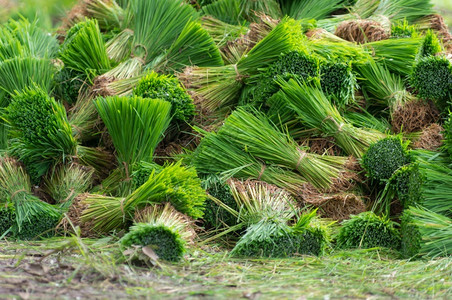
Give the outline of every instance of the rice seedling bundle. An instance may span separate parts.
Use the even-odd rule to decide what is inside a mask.
[[[62,69],[56,72],[53,78],[55,88],[53,92],[56,98],[67,103],[71,105],[76,103],[80,93],[82,93],[82,89],[86,84],[88,80],[86,74],[72,69],[63,67]]]
[[[154,71],[141,78],[134,90],[133,94],[144,98],[161,99],[171,103],[171,115],[173,120],[184,122],[190,122],[195,114],[195,107],[192,98],[188,95],[186,91],[182,86],[178,79],[170,75],[160,75]]]
[[[414,63],[419,56],[423,40],[421,37],[415,37],[413,38],[406,38],[383,40],[365,44],[364,47],[371,51],[372,55],[377,62],[382,63],[392,72],[404,76],[409,75],[412,71]]]
[[[234,65],[227,65],[222,67],[202,68],[193,68],[187,69],[178,77],[188,86],[194,89],[197,95],[203,99],[202,105],[207,109],[213,111],[218,109],[232,106],[236,104],[241,90],[243,86],[245,78],[251,77],[259,72],[259,70],[269,65],[278,59],[280,55],[288,52],[292,50],[296,50],[303,38],[299,34],[299,25],[296,21],[285,18],[281,21],[267,36],[258,43],[244,56]]]
[[[384,247],[398,249],[400,244],[400,235],[395,227],[395,223],[385,217],[380,217],[369,211],[353,216],[348,220],[343,221],[337,240],[338,246],[342,248],[364,248],[362,249],[377,247]]]
[[[226,226],[233,226],[237,224],[237,218],[215,202],[209,198],[207,198],[205,204],[205,209],[203,219],[207,228],[218,228]],[[233,196],[230,188],[227,182],[223,181],[219,176],[212,175],[203,180],[203,188],[205,188],[209,195],[219,200],[226,205],[236,211],[240,210],[239,209],[235,200]]]
[[[364,129],[355,127],[346,121],[341,115],[336,107],[332,105],[321,89],[319,80],[315,80],[309,83],[305,82],[301,83],[291,79],[287,82],[280,79],[279,83],[290,108],[296,112],[299,118],[307,127],[317,129],[326,136],[332,136],[338,145],[348,154],[357,157],[361,157],[370,145],[372,143],[384,137],[384,134],[370,129]]]
[[[424,37],[420,52],[420,56],[425,57],[430,56],[434,56],[442,51],[442,48],[439,40],[437,36],[432,30],[428,30]]]
[[[299,0],[292,1],[288,0],[280,0],[281,9],[283,14],[291,17],[295,19],[313,19],[320,20],[328,17],[332,13],[339,8],[341,8],[342,0],[333,0],[321,1],[321,2],[314,0],[303,1]]]
[[[55,227],[61,216],[57,209],[32,194],[30,179],[28,175],[25,171],[17,162],[10,158],[2,157],[0,160],[0,193],[2,197],[2,206],[10,207],[14,212],[14,217],[10,231],[12,236],[21,239],[31,239],[37,237],[41,234]]]
[[[209,33],[202,27],[200,23],[191,21],[187,23],[178,37],[171,45],[162,58],[158,58],[157,64],[151,63],[154,70],[159,70],[172,73],[175,72],[180,71],[187,66],[194,65],[201,67],[210,67],[221,66],[224,64],[219,50]]]
[[[245,17],[241,9],[240,0],[217,0],[210,3],[202,7],[202,14],[207,16],[211,16],[223,22],[234,25],[240,25],[246,22]]]
[[[138,209],[142,209],[146,206],[165,202],[169,202],[179,211],[193,218],[200,218],[203,214],[203,208],[206,195],[205,191],[201,188],[201,183],[194,168],[184,168],[179,163],[167,166],[158,172],[154,169],[146,182],[125,198],[110,197],[101,195],[89,195],[85,201],[89,205],[82,215],[82,222],[90,222],[94,231],[106,233],[116,229],[122,228],[133,219],[134,212]]]
[[[401,0],[397,1],[387,0],[380,0],[377,8],[372,14],[376,16],[380,15],[387,16],[391,20],[406,20],[409,22],[415,21],[420,18],[430,14],[434,13],[433,4],[428,0]]]
[[[182,216],[173,208],[169,205],[157,206],[149,207],[140,212],[134,225],[130,227],[130,231],[119,241],[123,248],[128,248],[133,246],[148,247],[154,251],[158,258],[168,261],[176,262],[180,260],[186,251],[186,246],[187,242],[191,237],[191,233],[188,229],[189,225],[186,219]]]
[[[268,166],[254,157],[249,153],[246,152],[229,138],[211,131],[205,135],[200,144],[193,154],[193,158],[191,162],[199,173],[207,175],[212,174],[217,174],[227,178],[232,177],[240,179],[257,179],[286,189],[294,193],[300,190],[306,182],[302,176],[298,174],[274,165]]]
[[[77,154],[77,143],[73,136],[71,127],[67,119],[66,112],[63,106],[48,96],[46,92],[38,87],[33,88],[27,88],[13,97],[11,103],[6,109],[5,120],[10,124],[11,144],[9,150],[13,156],[17,157],[27,165],[27,169],[34,171],[32,177],[35,179],[43,175],[52,164],[69,161]]]
[[[428,56],[430,57],[421,58],[415,65],[410,76],[410,83],[420,98],[434,100],[436,105],[442,110],[448,107],[448,101],[450,100],[452,93],[452,65],[449,60],[444,57]]]
[[[411,161],[407,148],[408,144],[403,142],[400,136],[396,136],[394,137],[388,137],[380,140],[372,144],[368,149],[362,158],[361,165],[366,171],[368,177],[379,182],[382,182],[390,178],[394,173],[397,170]]]
[[[448,256],[452,254],[452,241],[450,237],[452,229],[452,219],[425,209],[412,207],[409,210],[412,216],[411,224],[417,227],[421,236],[419,253],[429,257]]]
[[[119,164],[129,168],[141,161],[152,161],[154,150],[160,140],[170,121],[170,113],[171,105],[169,102],[158,99],[154,99],[142,98],[137,96],[131,97],[126,97],[112,96],[104,98],[96,98],[95,103],[97,111],[105,124],[112,139],[116,150]]]
[[[0,212],[0,236],[7,236],[14,223],[15,219],[15,214],[14,209],[12,205],[6,205],[2,203],[1,205]]]
[[[321,188],[326,188],[332,183],[332,179],[337,177],[341,171],[346,159],[341,157],[336,157],[324,156],[308,153],[308,148],[300,148],[293,139],[278,130],[275,126],[268,122],[265,115],[256,111],[248,112],[242,109],[237,109],[226,119],[224,124],[218,132],[218,135],[223,135],[234,143],[237,143],[242,150],[249,153],[253,156],[262,160],[267,164],[280,165],[299,172],[302,177],[315,186]]]
[[[410,258],[418,256],[421,245],[422,236],[417,226],[413,224],[413,216],[409,209],[404,211],[401,217],[400,227],[401,237],[401,245],[400,252],[404,258]]]
[[[214,41],[218,48],[222,48],[229,42],[234,40],[247,33],[248,29],[245,25],[232,25],[224,22],[211,16],[203,16],[201,20],[201,24],[203,28],[207,31]]]
[[[86,74],[90,80],[108,70],[111,68],[111,64],[107,54],[106,47],[97,22],[96,20],[88,20],[88,19],[75,25],[69,30],[65,41],[61,46],[59,53],[59,57],[63,62],[66,67]]]
[[[419,34],[418,29],[419,29],[417,25],[409,24],[406,19],[404,20],[399,20],[391,24],[391,38],[400,38],[417,37]]]

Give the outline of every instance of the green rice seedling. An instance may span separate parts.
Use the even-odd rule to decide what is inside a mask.
[[[13,97],[11,103],[7,108],[4,116],[6,120],[11,127],[10,132],[12,138],[9,150],[13,155],[26,163],[27,168],[36,169],[38,177],[42,176],[52,164],[69,161],[77,152],[77,143],[73,136],[71,128],[67,119],[66,112],[63,106],[48,96],[46,92],[38,87],[33,88],[27,88]]]
[[[100,28],[104,31],[112,31],[118,28],[122,28],[126,25],[123,23],[127,22],[125,14],[125,10],[115,1],[93,0],[88,1],[84,1],[85,9],[87,13],[87,17],[92,18],[97,20]]]
[[[237,224],[237,217],[235,217],[222,207],[208,197],[205,203],[205,209],[203,218],[204,224],[207,228],[220,228],[226,226],[233,226]],[[236,211],[240,210],[239,209],[235,201],[228,183],[223,181],[219,176],[212,175],[203,180],[203,188],[205,188],[209,195],[219,200],[226,205]]]
[[[323,58],[325,61],[343,62],[345,63],[352,62],[353,64],[364,63],[371,59],[371,52],[366,48],[348,41],[342,39],[328,32],[325,32],[320,35],[320,38],[311,38],[307,43],[308,48],[311,53]]]
[[[441,256],[448,256],[452,254],[452,239],[450,238],[452,229],[452,219],[425,209],[412,207],[409,209],[413,219],[411,223],[418,228],[419,231],[422,238],[420,242],[421,247],[419,253],[423,255],[434,258]]]
[[[196,94],[202,98],[204,108],[213,111],[223,108],[227,108],[236,104],[245,78],[258,74],[259,70],[268,66],[278,59],[283,54],[295,50],[299,47],[299,42],[304,38],[298,34],[299,30],[299,25],[296,21],[285,18],[281,21],[266,37],[259,42],[244,56],[234,65],[228,65],[220,67],[204,68],[193,68],[187,69],[178,77],[189,87],[193,88]],[[249,85],[253,82],[247,82]]]
[[[339,109],[343,109],[355,102],[354,95],[355,89],[357,86],[356,77],[352,71],[352,67],[351,63],[329,61],[320,64],[320,78],[322,90],[332,101]]]
[[[10,158],[2,157],[0,160],[0,194],[2,199],[6,199],[6,204],[11,204],[14,208],[15,218],[11,230],[12,235],[21,239],[29,239],[37,236],[47,230],[55,227],[56,223],[52,226],[47,220],[52,219],[57,221],[61,214],[51,205],[42,201],[32,194],[30,179],[25,171],[17,162]]]
[[[200,23],[196,22],[188,22],[176,40],[172,43],[171,47],[167,50],[162,58],[158,58],[157,64],[151,63],[153,69],[157,71],[160,70],[168,73],[172,73],[180,71],[187,66],[194,65],[201,67],[208,67],[223,66],[223,61],[219,50],[209,33],[204,29]]]
[[[291,17],[295,19],[314,19],[319,20],[324,19],[331,15],[337,9],[342,7],[341,3],[344,1],[340,0],[335,0],[321,1],[321,2],[314,0],[303,1],[299,0],[292,1],[288,0],[280,0],[281,9],[283,14]]]
[[[288,80],[295,77],[301,80],[306,80],[312,77],[320,77],[319,59],[317,57],[309,55],[303,51],[292,51],[282,56],[269,66],[261,73],[256,76],[259,78],[252,81],[257,81],[255,87],[251,88],[250,93],[242,93],[243,97],[250,101],[253,105],[258,106],[266,103],[268,98],[269,98],[279,90],[279,86],[275,81],[279,75]]]
[[[190,224],[187,222],[186,218],[169,205],[163,206],[152,206],[145,209],[136,217],[135,224],[129,228],[130,230],[119,242],[123,249],[129,248],[135,246],[151,248],[150,250],[154,252],[158,259],[174,262],[181,260],[186,250],[186,246],[188,242],[192,237],[192,233],[189,229]],[[144,253],[150,249],[141,249]]]
[[[17,91],[20,92],[31,86],[38,86],[49,93],[52,86],[52,80],[55,69],[50,60],[46,58],[26,57],[14,57],[0,62],[0,89],[6,92],[6,95],[2,97],[0,102],[1,106],[8,106],[10,99]]]
[[[422,46],[420,52],[420,56],[425,57],[429,56],[433,56],[441,52],[442,48],[439,40],[437,36],[432,30],[428,30],[425,35],[424,38]]]
[[[374,116],[367,111],[363,110],[365,111],[359,112],[344,112],[344,116],[350,123],[356,127],[364,127],[377,130],[380,132],[385,133],[389,132],[391,128],[391,125],[386,118],[378,118]]]
[[[204,29],[208,32],[219,49],[220,48],[225,47],[227,43],[236,39],[247,33],[248,29],[245,25],[232,25],[215,18],[211,16],[203,16],[201,20],[201,24]]]
[[[398,1],[386,0],[380,0],[377,8],[372,14],[376,16],[381,15],[388,17],[391,21],[396,20],[406,20],[409,22],[413,22],[420,18],[434,13],[433,4],[428,0],[402,0]]]
[[[445,155],[440,153],[422,150],[412,150],[411,154],[415,159],[419,165],[419,169],[423,177],[422,192],[422,196],[424,200],[422,205],[430,211],[447,216],[452,217],[452,195],[451,191],[452,183],[452,171],[449,167],[450,161],[448,157],[444,157]]]
[[[81,218],[82,222],[90,222],[94,231],[107,233],[113,230],[123,228],[127,223],[131,221],[136,210],[142,209],[146,206],[165,202],[169,202],[179,211],[191,217],[196,218],[202,217],[205,198],[207,193],[201,188],[201,183],[194,168],[186,168],[181,166],[179,162],[165,167],[159,172],[153,171],[146,182],[125,198],[110,197],[106,196],[92,194],[87,197],[86,202],[89,206],[83,213]]]
[[[377,63],[373,60],[371,60],[365,64],[358,65],[357,69],[361,76],[360,86],[365,94],[367,99],[370,104],[384,108],[389,107],[390,114],[399,108],[404,106],[404,104],[415,99],[406,89],[404,82],[400,76],[390,72],[386,66]]]
[[[141,161],[152,161],[154,151],[169,123],[171,104],[166,101],[158,99],[150,99],[138,97],[125,97],[111,96],[113,97],[99,98],[95,100],[95,106],[100,116],[105,124],[112,139],[116,150],[119,164],[128,168]]]
[[[69,104],[72,105],[76,103],[82,88],[87,83],[87,79],[86,74],[72,69],[67,68],[63,68],[56,73],[53,79],[55,88],[53,92],[56,98]]]
[[[353,216],[348,220],[342,221],[342,226],[337,237],[337,245],[341,248],[362,248],[364,249],[376,247],[385,247],[394,249],[398,249],[400,245],[400,235],[395,227],[395,223],[385,217],[380,217],[369,211]]]
[[[410,75],[410,83],[420,98],[434,100],[436,105],[442,110],[448,107],[448,101],[450,100],[452,93],[452,65],[449,60],[444,57],[431,56],[422,58],[416,63]]]
[[[418,163],[411,163],[400,167],[394,172],[387,182],[383,192],[378,196],[377,200],[374,204],[372,209],[375,213],[389,215],[392,202],[396,197],[404,209],[406,209],[411,206],[420,205],[424,203],[424,198],[422,193],[423,177],[419,169]]]
[[[399,20],[391,24],[391,38],[404,38],[415,37],[419,36],[418,28],[420,27],[415,24],[409,24],[406,19],[402,20]]]
[[[242,257],[265,257],[280,258],[289,257],[297,254],[301,243],[301,240],[299,236],[292,234],[291,229],[287,224],[268,221],[262,221],[251,225],[247,228],[246,232],[239,240],[231,252],[231,255]]]
[[[279,19],[284,16],[281,11],[280,5],[278,0],[270,0],[252,1],[240,0],[241,8],[242,13],[248,21],[255,22],[259,21],[259,14],[268,16],[274,19]]]
[[[113,61],[118,63],[129,57],[131,55],[132,47],[132,43],[134,32],[130,29],[125,29],[115,36],[106,43],[106,49],[109,59]]]
[[[93,80],[98,75],[103,73],[111,68],[111,64],[107,54],[106,47],[103,38],[96,20],[86,20],[75,25],[69,30],[65,41],[60,48],[59,57],[63,62],[66,68],[70,68],[86,74],[89,80]]]
[[[301,83],[291,79],[287,82],[282,80],[278,81],[287,100],[288,107],[295,111],[300,119],[308,128],[317,129],[325,135],[334,137],[337,144],[348,154],[357,157],[361,157],[370,144],[384,137],[384,134],[370,129],[363,129],[355,127],[346,121],[341,115],[338,110],[329,100],[321,89],[319,80],[315,80],[311,83],[305,82]]]
[[[57,225],[61,219],[61,214],[57,211],[52,211],[52,213],[48,212],[43,212],[36,214],[32,215],[26,220],[21,224],[21,230],[15,233],[14,237],[20,240],[31,240],[51,237],[55,235],[55,229]]]
[[[411,38],[405,38],[382,40],[364,44],[364,47],[370,51],[378,63],[384,63],[388,70],[402,76],[407,76],[412,72],[414,64],[419,55],[419,53],[423,40],[421,37],[413,37]]]
[[[0,27],[0,58],[4,60],[16,57],[21,57],[30,56],[38,58],[54,58],[58,49],[58,43],[54,36],[50,35],[41,28],[39,26],[37,21],[30,23],[27,19],[15,20],[10,19],[9,22]]]
[[[5,203],[1,203],[0,214],[0,237],[3,237],[8,235],[12,228],[14,224],[15,220],[15,214],[13,206]]]
[[[241,9],[240,0],[217,0],[202,7],[202,14],[204,15],[213,17],[221,21],[229,24],[236,25],[244,24],[246,21],[245,17]]]
[[[258,160],[249,153],[246,152],[229,138],[214,132],[206,133],[200,144],[193,154],[192,163],[200,174],[218,174],[225,178],[252,179],[260,180],[288,190],[296,194],[303,186],[306,182],[301,175],[281,168],[281,167],[273,165],[268,166]]]
[[[411,159],[407,149],[408,144],[403,142],[400,136],[391,136],[380,140],[370,145],[370,146],[362,158],[361,163],[362,166],[366,171],[368,177],[379,182],[382,182],[390,178],[394,173],[397,170],[401,167],[411,162]]]
[[[191,97],[187,93],[177,78],[170,75],[160,75],[155,72],[151,72],[140,79],[133,92],[134,95],[141,97],[155,99],[161,99],[171,103],[171,115],[173,120],[183,122],[190,122],[195,114],[195,106]]]
[[[48,195],[64,208],[68,208],[71,204],[73,199],[82,193],[86,192],[91,185],[94,169],[75,164],[74,164],[60,166],[55,168],[48,174],[44,180],[44,189]]]
[[[418,227],[413,224],[414,219],[412,213],[408,210],[404,210],[401,219],[400,227],[401,237],[401,246],[400,251],[403,258],[412,258],[418,256],[421,247],[421,243],[422,237]]]
[[[182,32],[190,20],[195,21],[198,17],[196,10],[189,5],[176,0],[159,0],[155,1],[137,0],[131,0],[129,4],[127,13],[132,15],[133,17],[129,28],[133,30],[134,34],[132,54],[147,62],[151,61],[161,54],[163,50],[170,48],[173,43]]]
[[[340,157],[324,156],[308,153],[306,148],[299,147],[295,141],[286,134],[280,131],[272,124],[267,119],[265,115],[254,110],[250,112],[243,109],[238,109],[231,114],[226,120],[224,124],[218,132],[218,135],[223,135],[234,143],[237,143],[242,150],[263,161],[267,164],[272,164],[286,167],[299,172],[301,176],[318,188],[326,188],[332,183],[332,179],[338,177],[343,168],[346,158]]]

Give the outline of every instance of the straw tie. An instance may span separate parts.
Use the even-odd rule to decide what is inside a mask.
[[[298,160],[296,165],[296,169],[298,169],[302,161],[307,155],[306,151],[304,151],[300,149],[298,149],[298,151],[300,155],[299,159]]]
[[[266,168],[266,165],[264,164],[262,164],[261,169],[258,175],[257,180],[259,181],[261,180],[261,176],[262,176]]]

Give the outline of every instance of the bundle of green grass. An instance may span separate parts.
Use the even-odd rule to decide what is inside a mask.
[[[416,63],[410,76],[410,83],[420,98],[425,99],[434,100],[435,104],[442,110],[444,110],[448,107],[448,103],[452,96],[452,64],[447,58],[439,56],[428,56],[423,58],[422,58]]]
[[[133,91],[134,95],[146,98],[167,100],[171,105],[171,115],[173,119],[178,122],[190,122],[195,114],[195,107],[191,98],[182,86],[178,79],[170,75],[162,75],[152,72],[142,77]]]
[[[398,249],[400,245],[400,235],[395,226],[395,223],[386,218],[375,215],[375,213],[368,211],[352,217],[348,220],[343,221],[339,234],[337,237],[337,243],[340,248],[364,248],[362,249],[377,247],[385,247],[394,249]]]
[[[186,244],[192,237],[192,232],[189,231],[189,223],[182,215],[169,205],[163,206],[154,206],[148,207],[139,212],[135,219],[135,224],[130,227],[130,231],[119,241],[122,248],[142,247],[142,251],[148,255],[154,251],[156,258],[171,262],[176,262],[181,260],[186,250]],[[142,258],[147,256],[140,256]]]

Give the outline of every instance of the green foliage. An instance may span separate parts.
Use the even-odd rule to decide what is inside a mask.
[[[134,167],[134,171],[132,174],[132,179],[134,187],[137,188],[144,184],[149,178],[152,172],[156,172],[156,173],[160,172],[163,168],[163,167],[153,162],[149,162],[141,161]]]
[[[344,0],[329,0],[320,2],[316,0],[280,0],[281,8],[284,15],[287,15],[295,19],[314,19],[318,20],[323,19],[327,17],[336,10],[341,7],[340,3]]]
[[[152,68],[155,70],[161,70],[169,73],[180,72],[184,68],[188,66],[208,67],[221,66],[224,64],[219,50],[214,41],[207,31],[197,22],[188,22],[181,33],[171,46],[166,52],[160,63],[158,63]]]
[[[1,204],[0,213],[0,236],[3,236],[3,234],[12,227],[13,227],[15,220],[15,213],[13,207],[9,205]]]
[[[400,236],[395,227],[395,223],[384,217],[380,217],[369,211],[353,216],[348,220],[343,221],[337,240],[338,246],[342,248],[363,248],[384,247],[398,249],[400,244]]]
[[[403,38],[416,37],[419,35],[418,30],[418,26],[409,24],[406,19],[404,20],[399,20],[391,24],[391,38]]]
[[[86,20],[77,24],[71,29],[69,30],[65,41],[61,46],[59,54],[59,57],[63,62],[66,68],[70,68],[81,73],[85,73],[89,80],[93,80],[97,76],[112,68],[108,57],[105,44],[97,22],[96,20]]]
[[[224,224],[228,226],[233,226],[237,224],[237,218],[209,198],[207,198],[205,205],[205,209],[203,218],[205,226],[208,228],[219,228],[224,226]],[[217,176],[210,176],[202,182],[204,187],[208,193],[210,195],[216,198],[229,207],[237,211],[239,210],[237,203],[234,199],[230,188],[228,184],[222,180]]]
[[[423,200],[422,192],[421,191],[423,180],[421,173],[420,173],[418,164],[412,163],[403,166],[396,170],[389,180],[389,184],[392,185],[396,192],[399,200],[406,210],[409,206],[413,206],[417,204],[422,204]]]
[[[414,257],[418,254],[421,247],[421,242],[422,238],[418,227],[413,224],[413,217],[409,210],[405,210],[402,215],[401,220],[401,247],[400,251],[403,258],[410,258]]]
[[[171,105],[166,100],[142,98],[137,96],[129,97],[110,96],[105,98],[96,98],[95,103],[97,111],[105,124],[112,139],[117,153],[117,157],[120,165],[126,164],[127,168],[141,161],[152,161],[155,148],[160,141],[163,133],[166,129],[170,121],[170,113]]]
[[[258,80],[255,88],[253,88],[250,97],[252,97],[253,104],[257,105],[266,103],[267,99],[280,89],[275,81],[279,75],[280,76],[285,79],[289,79],[295,77],[303,81],[312,77],[319,77],[319,60],[315,57],[299,51],[292,51],[284,55],[283,55],[266,69],[266,70],[259,74],[259,80]]]
[[[320,65],[320,72],[321,86],[326,95],[332,99],[334,104],[339,108],[344,108],[348,105],[354,102],[354,92],[357,85],[355,76],[352,71],[352,67],[350,63],[336,62],[325,62]]]
[[[44,213],[35,214],[31,216],[24,222],[22,224],[20,231],[14,233],[14,237],[21,240],[32,240],[42,238],[47,238],[51,237],[55,235],[55,227],[59,222],[62,215],[56,212],[55,213],[43,212]]]
[[[425,57],[430,56],[434,56],[442,51],[441,45],[439,40],[437,36],[432,30],[428,30],[424,38],[419,55]]]
[[[63,68],[56,73],[53,79],[55,87],[54,92],[56,98],[67,103],[71,105],[76,103],[79,95],[80,90],[85,83],[87,79],[86,75],[84,73],[68,68]]]
[[[67,119],[65,108],[47,95],[45,91],[37,87],[26,89],[22,92],[15,95],[12,99],[11,104],[6,108],[5,118],[11,126],[10,132],[13,138],[11,142],[10,152],[26,164],[28,168],[39,170],[37,176],[43,175],[47,168],[51,163],[64,162],[71,159],[76,153],[77,143],[73,136],[71,127]]]
[[[259,223],[250,225],[247,229],[246,233],[239,240],[234,248],[231,252],[231,255],[247,257],[267,257],[280,258],[293,256],[297,253],[300,243],[300,239],[298,236],[291,234],[290,227],[284,224],[281,224],[269,222],[261,222]]]
[[[130,247],[134,245],[147,246],[151,248],[160,259],[176,262],[180,260],[185,252],[185,243],[178,232],[167,227],[168,226],[142,223],[137,223],[130,228],[130,232],[125,235],[120,241],[121,245],[124,247]]]
[[[452,96],[452,66],[448,59],[444,57],[430,56],[422,58],[416,63],[410,76],[410,83],[418,94],[419,98],[434,100],[441,110],[448,106],[447,100]]]
[[[452,254],[452,239],[450,238],[452,233],[452,219],[448,217],[420,208],[411,207],[409,210],[413,217],[412,224],[418,228],[422,238],[420,242],[421,245],[420,254],[430,257],[449,256]]]
[[[407,144],[402,141],[401,137],[397,136],[392,136],[380,140],[370,146],[364,155],[361,162],[362,167],[366,170],[367,176],[374,180],[383,181],[390,178],[395,171],[404,165],[410,162],[410,158],[407,149]]]
[[[178,79],[170,75],[160,75],[157,73],[153,72],[144,76],[137,85],[134,91],[135,95],[146,98],[161,99],[171,103],[171,114],[174,121],[189,122],[195,114],[195,107],[192,99],[187,93],[180,83]]]

